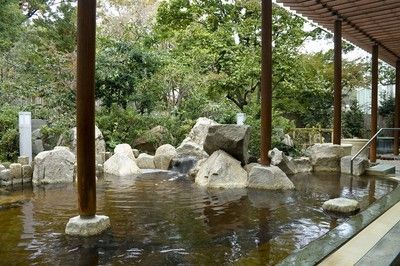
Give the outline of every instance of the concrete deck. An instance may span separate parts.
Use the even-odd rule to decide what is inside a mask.
[[[335,265],[390,265],[396,261],[400,251],[400,241],[399,237],[400,229],[400,201],[363,230],[335,252],[320,263],[321,266]]]
[[[361,265],[400,265],[400,185],[392,192],[377,201],[365,210],[353,216],[348,220],[341,224],[318,239],[310,243],[297,252],[293,253],[283,260],[279,265]],[[384,176],[384,178],[400,182],[400,176],[398,172],[396,174]]]

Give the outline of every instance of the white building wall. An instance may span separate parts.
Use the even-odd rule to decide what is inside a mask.
[[[361,88],[356,90],[357,92],[357,101],[360,107],[363,111],[363,112],[367,114],[371,114],[371,89],[369,88]],[[378,88],[378,104],[379,106],[381,101],[388,97],[394,97],[395,95],[395,86],[391,84],[392,85],[379,85]]]

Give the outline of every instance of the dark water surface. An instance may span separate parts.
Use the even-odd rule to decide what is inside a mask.
[[[360,201],[362,209],[396,188],[397,183],[382,179],[368,178],[352,178],[333,174],[305,175],[298,175],[291,177],[296,187],[296,191],[276,192],[244,189],[228,190],[204,190],[187,180],[174,178],[170,175],[162,174],[146,174],[134,180],[127,178],[106,178],[98,181],[98,213],[110,216],[112,227],[110,231],[99,237],[84,239],[66,236],[63,231],[69,218],[77,215],[77,203],[74,185],[47,186],[38,188],[26,188],[22,191],[0,192],[0,265],[46,264],[51,265],[92,265],[96,264],[111,265],[213,265],[224,264],[253,265],[257,264],[268,265],[276,264],[289,254],[324,234],[346,218],[334,217],[322,212],[321,204],[328,199],[343,196]]]

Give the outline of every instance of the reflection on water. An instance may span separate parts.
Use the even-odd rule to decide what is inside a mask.
[[[237,263],[242,264],[275,264],[291,253],[335,227],[346,218],[329,216],[321,208],[323,202],[329,199],[342,196],[359,200],[362,209],[394,189],[398,185],[390,181],[373,178],[341,177],[335,174],[309,175],[298,175],[291,178],[296,186],[296,191],[267,191],[251,189],[219,190],[206,190],[198,187],[190,181],[180,178],[176,179],[169,173],[148,173],[134,180],[125,178],[110,177],[98,181],[98,213],[107,215],[111,218],[112,228],[102,236],[85,239],[67,236],[63,233],[67,219],[76,215],[77,205],[74,185],[48,186],[10,193],[0,192],[0,264],[61,264],[66,265],[129,264],[156,265]]]

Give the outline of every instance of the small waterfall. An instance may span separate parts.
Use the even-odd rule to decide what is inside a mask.
[[[193,168],[198,160],[196,157],[192,156],[185,156],[187,157],[182,157],[174,158],[171,163],[170,171],[173,171],[183,175],[187,175],[189,171]]]

